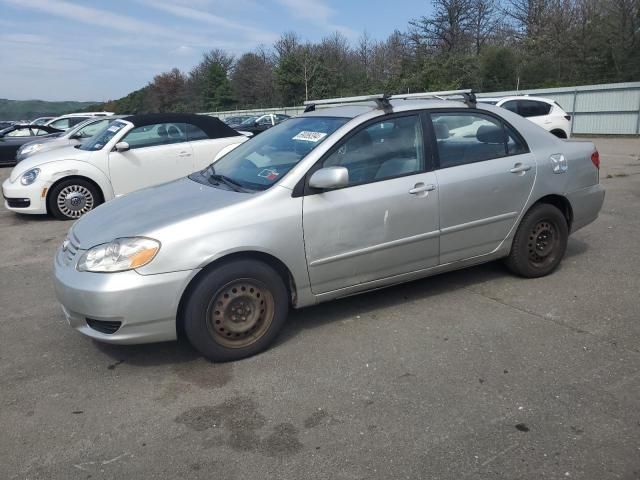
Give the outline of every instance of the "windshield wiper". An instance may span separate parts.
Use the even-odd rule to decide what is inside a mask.
[[[238,182],[224,175],[216,174],[212,165],[207,169],[209,172],[209,176],[208,181],[211,183],[215,182],[215,184],[223,183],[228,187],[235,191],[240,192],[246,192],[245,188]]]

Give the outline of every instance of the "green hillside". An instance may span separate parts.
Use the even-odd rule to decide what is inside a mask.
[[[76,112],[98,103],[99,102],[87,102],[67,101],[51,102],[39,100],[16,100],[0,99],[0,120],[30,120],[42,116],[56,116],[68,113]]]

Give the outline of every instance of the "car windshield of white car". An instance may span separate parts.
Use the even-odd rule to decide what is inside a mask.
[[[206,169],[191,176],[192,180],[220,185],[219,179],[223,178],[233,184],[248,190],[265,190],[278,181],[326,138],[349,120],[348,118],[325,117],[301,117],[290,119],[275,126],[237,147]]]
[[[117,120],[110,123],[90,138],[80,145],[76,147],[82,150],[93,151],[101,150],[122,128],[127,127],[127,123]]]

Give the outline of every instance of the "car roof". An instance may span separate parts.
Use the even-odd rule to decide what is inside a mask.
[[[221,138],[242,135],[218,118],[213,116],[182,113],[151,113],[149,114],[139,114],[122,117],[121,120],[128,121],[137,127],[151,125],[161,123],[187,123],[195,125],[201,129],[211,138]]]

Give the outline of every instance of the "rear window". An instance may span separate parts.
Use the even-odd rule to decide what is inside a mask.
[[[552,105],[545,102],[529,100],[518,100],[518,112],[521,116],[526,117],[531,117],[548,115],[551,109]]]

